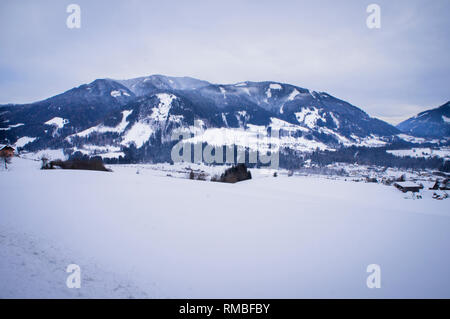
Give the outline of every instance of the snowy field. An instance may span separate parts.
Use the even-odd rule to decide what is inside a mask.
[[[288,177],[281,173],[276,179],[265,171],[252,170],[254,179],[236,184],[225,184],[179,178],[181,173],[164,171],[164,166],[110,166],[114,172],[55,170],[39,170],[40,162],[15,158],[7,171],[0,171],[0,298],[97,298],[308,298],[313,297],[336,298],[413,298],[450,297],[450,200],[434,200],[428,196],[420,200],[405,199],[405,195],[394,188],[379,184],[300,176]],[[73,263],[81,267],[81,289],[66,288],[66,266]],[[381,289],[370,289],[366,287],[367,267],[370,263],[381,266]]]

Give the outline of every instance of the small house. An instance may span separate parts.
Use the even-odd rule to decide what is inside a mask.
[[[418,192],[424,187],[421,185],[419,185],[413,182],[412,182],[406,181],[408,182],[397,182],[393,185],[401,191],[405,193],[409,191],[414,192]]]
[[[444,180],[440,183],[440,188],[438,189],[443,190],[450,190],[450,185],[449,180],[448,178]]]
[[[13,157],[15,149],[9,146],[4,146],[4,147],[0,149],[0,157],[5,158],[9,157]]]
[[[440,186],[439,183],[440,182],[436,180],[436,181],[433,186],[428,189],[432,190],[438,190]]]
[[[447,178],[446,180],[440,181],[436,180],[433,187],[429,188],[431,190],[450,190],[449,179]]]

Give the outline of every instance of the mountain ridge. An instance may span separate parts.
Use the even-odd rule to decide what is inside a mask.
[[[63,148],[70,153],[79,152],[86,154],[107,154],[114,157],[127,156],[131,149],[140,154],[139,160],[152,160],[156,147],[168,147],[173,130],[180,129],[194,133],[194,119],[202,123],[202,135],[196,138],[196,142],[224,145],[243,143],[242,139],[251,142],[256,133],[264,137],[274,129],[279,131],[278,145],[301,152],[311,152],[316,149],[334,149],[344,146],[381,146],[404,139],[397,128],[381,120],[371,117],[364,110],[324,92],[318,92],[290,84],[272,81],[254,82],[248,81],[231,84],[216,84],[189,77],[170,77],[162,75],[152,75],[125,80],[97,79],[90,83],[81,85],[44,100],[32,103],[0,106],[0,143],[13,144],[20,149],[32,151],[49,148]]]
[[[398,124],[397,128],[406,133],[421,137],[435,138],[446,137],[450,137],[450,101],[449,101],[438,107],[421,112],[414,116]]]

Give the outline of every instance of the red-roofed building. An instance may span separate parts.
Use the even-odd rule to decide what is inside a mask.
[[[13,157],[15,149],[9,146],[4,146],[4,147],[0,149],[0,157],[5,158],[9,157]]]

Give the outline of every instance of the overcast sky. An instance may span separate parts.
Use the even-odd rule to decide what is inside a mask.
[[[0,103],[26,103],[46,98],[97,78],[113,78],[122,79],[154,74],[195,77],[215,83],[231,83],[248,80],[255,81],[269,80],[288,83],[318,91],[324,91],[358,106],[373,116],[395,123],[428,108],[439,106],[450,99],[450,37],[449,0],[418,1],[414,0],[363,1],[359,0],[336,1],[240,0],[214,1],[126,0],[52,1],[0,0]],[[381,6],[381,29],[370,29],[366,26],[367,6],[373,2]],[[71,2],[81,6],[81,29],[68,29],[66,8]]]

